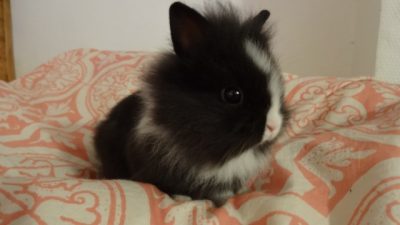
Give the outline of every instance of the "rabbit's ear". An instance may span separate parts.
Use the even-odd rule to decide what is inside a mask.
[[[270,12],[267,10],[262,10],[251,20],[252,24],[252,27],[255,31],[260,32],[262,30],[263,26],[269,17],[270,16]]]
[[[182,3],[176,2],[171,5],[169,10],[170,24],[171,36],[174,50],[177,55],[181,57],[189,57],[196,53],[200,49],[204,46],[208,35],[209,29],[209,24],[207,20],[201,15],[198,12]]]

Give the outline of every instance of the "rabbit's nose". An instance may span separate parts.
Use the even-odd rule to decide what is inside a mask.
[[[267,125],[266,126],[269,131],[272,132],[276,129],[276,125],[272,123],[267,123]]]

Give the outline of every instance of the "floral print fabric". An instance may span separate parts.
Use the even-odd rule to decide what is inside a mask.
[[[272,149],[273,161],[271,166],[249,184],[249,191],[231,198],[222,208],[215,208],[210,201],[192,201],[183,197],[171,198],[152,185],[129,181],[96,179],[96,161],[92,140],[95,126],[116,102],[140,89],[139,78],[154,58],[154,54],[139,52],[117,52],[88,49],[76,49],[63,54],[42,65],[30,73],[10,83],[0,82],[0,224],[169,224],[210,224],[325,225],[400,224],[400,85],[385,83],[368,78],[351,79],[327,77],[300,77],[289,74],[284,75],[286,87],[285,103],[291,111],[291,117],[283,134]]]

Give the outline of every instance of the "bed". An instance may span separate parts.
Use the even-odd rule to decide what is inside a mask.
[[[62,54],[41,65],[29,73],[11,82],[0,82],[0,224],[196,224],[257,224],[319,225],[400,224],[400,86],[375,80],[369,77],[351,79],[332,77],[301,77],[291,74],[284,74],[286,88],[285,103],[293,113],[287,127],[272,151],[273,159],[272,165],[248,185],[251,191],[236,196],[218,209],[209,201],[193,201],[184,197],[172,198],[149,184],[120,180],[96,180],[96,161],[92,140],[95,126],[116,102],[129,94],[133,94],[140,88],[138,80],[154,57],[154,53],[104,51],[93,49],[76,49]]]

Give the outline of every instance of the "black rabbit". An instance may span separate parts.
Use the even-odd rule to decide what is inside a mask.
[[[101,164],[101,173],[105,178],[126,179],[154,184],[161,190],[169,194],[189,195],[194,199],[209,199],[220,205],[245,185],[248,178],[254,176],[268,165],[268,153],[270,144],[274,142],[285,123],[287,114],[283,102],[284,89],[279,67],[270,49],[269,40],[270,36],[264,25],[270,14],[267,10],[262,10],[259,14],[242,21],[232,7],[222,7],[202,15],[193,9],[179,2],[171,4],[169,11],[171,34],[174,52],[165,52],[143,77],[143,86],[139,92],[124,99],[113,108],[107,118],[98,125],[95,137],[95,145]]]

